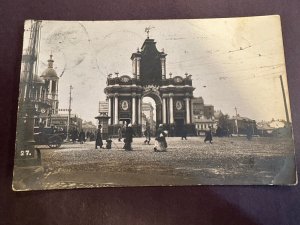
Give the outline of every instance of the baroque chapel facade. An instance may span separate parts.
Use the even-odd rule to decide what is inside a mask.
[[[166,63],[167,54],[163,51],[158,51],[156,47],[156,42],[148,37],[144,42],[140,51],[139,49],[131,55],[132,67],[132,76],[115,74],[117,76],[108,75],[107,80],[107,85],[104,91],[107,97],[108,107],[108,115],[110,118],[108,124],[108,130],[110,135],[114,135],[120,126],[131,123],[137,134],[142,134],[142,102],[144,97],[150,97],[155,101],[156,107],[156,126],[163,124],[165,128],[169,130],[171,136],[179,136],[183,128],[189,134],[195,134],[195,127],[192,121],[191,99],[193,98],[193,92],[195,89],[192,84],[192,76],[186,73],[182,76],[173,76],[170,72],[167,78]]]

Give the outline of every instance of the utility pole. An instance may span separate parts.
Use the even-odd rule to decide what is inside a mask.
[[[34,74],[37,74],[37,61],[39,50],[39,46],[41,26],[41,21],[37,20],[32,22],[30,29],[30,33],[29,42],[28,48],[22,57],[23,69],[23,73],[21,73],[19,106],[17,126],[16,147],[16,158],[15,165],[24,165],[22,166],[36,165],[40,164],[40,155],[39,151],[35,149],[34,142],[34,118],[35,110],[32,93],[33,89],[34,78]]]
[[[238,117],[237,108],[237,107],[234,108],[236,113],[236,118],[235,122],[236,124],[236,128],[237,136],[239,136],[238,122],[237,117]]]
[[[72,108],[71,110],[72,95],[72,89],[73,89],[72,85],[70,85],[69,96],[69,104],[68,113],[67,128],[67,140],[69,140],[69,136],[70,134],[69,135],[70,124],[71,112]]]
[[[287,124],[290,124],[290,121],[288,111],[286,99],[285,92],[283,84],[282,75],[280,75],[280,79],[282,92],[284,103],[286,118]]]

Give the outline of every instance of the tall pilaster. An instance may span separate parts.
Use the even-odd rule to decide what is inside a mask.
[[[110,117],[108,121],[108,124],[111,125],[112,117],[111,113],[112,115],[111,108],[111,96],[108,96],[108,116]]]
[[[141,104],[142,100],[141,102],[141,98],[139,95],[138,100],[138,124],[142,124],[142,119],[141,115],[142,113]]]
[[[165,80],[166,78],[166,58],[162,58],[160,59],[161,61],[161,65],[162,75],[162,79]]]
[[[190,98],[185,98],[185,101],[186,105],[185,103],[186,111],[186,124],[190,124]]]
[[[43,100],[42,97],[42,91],[43,87],[41,86],[40,86],[39,99],[40,100],[42,101]]]
[[[56,99],[58,99],[58,79],[56,82]]]
[[[136,123],[136,95],[134,92],[132,95],[132,119],[131,123],[134,124]]]
[[[169,116],[170,120],[170,124],[173,124],[174,123],[174,119],[173,104],[173,95],[171,92],[169,95],[169,106],[170,118]]]
[[[116,126],[119,122],[118,111],[118,94],[115,94],[114,99],[114,123]]]
[[[140,78],[140,62],[141,58],[139,57],[136,58],[137,62],[137,68],[136,66],[137,69],[137,73],[136,71],[138,81]]]
[[[49,87],[48,91],[48,95],[51,100],[52,98],[52,80],[49,80],[49,86],[47,87]]]
[[[164,97],[163,96],[162,109],[163,113],[162,111],[163,117],[163,123],[166,124],[167,123],[166,118],[166,98]]]
[[[136,80],[136,58],[133,58],[132,61],[132,70],[133,76]]]

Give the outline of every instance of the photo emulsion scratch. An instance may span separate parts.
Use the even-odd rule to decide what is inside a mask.
[[[282,35],[279,15],[240,18],[167,20],[105,21],[53,21],[31,20],[25,22],[21,72],[20,79],[13,189],[17,191],[33,190],[130,186],[201,185],[291,185],[297,183],[292,132],[292,125]]]

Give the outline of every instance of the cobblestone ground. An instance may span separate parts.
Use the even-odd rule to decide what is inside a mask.
[[[45,147],[41,149],[42,161],[45,171],[43,176],[40,180],[40,189],[78,188],[113,186],[127,186],[187,185],[210,184],[278,184],[294,182],[294,153],[293,144],[290,139],[260,138],[254,138],[250,142],[243,137],[221,138],[214,138],[214,144],[205,144],[202,137],[191,137],[186,140],[173,137],[167,138],[168,146],[167,152],[153,152],[154,140],[148,145],[143,144],[144,138],[134,138],[133,151],[126,151],[122,150],[123,143],[114,139],[112,149],[94,149],[94,142],[87,142],[83,144],[64,143],[59,149],[54,150]]]

